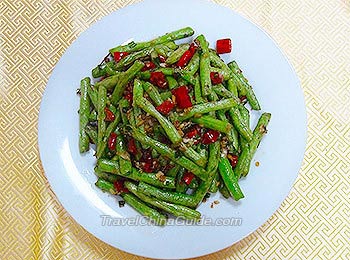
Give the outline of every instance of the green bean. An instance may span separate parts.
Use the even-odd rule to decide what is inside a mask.
[[[174,50],[178,48],[179,47],[174,41],[173,39],[173,41],[169,41],[164,43],[165,44],[159,44],[162,46],[169,48],[170,50]]]
[[[98,92],[91,86],[87,88],[87,90],[90,100],[96,110],[98,106]]]
[[[234,108],[229,110],[229,114],[233,122],[234,127],[237,129],[237,130],[244,138],[246,140],[249,142],[253,139],[252,138],[253,135],[251,130],[242,119],[241,113],[240,112],[238,108]]]
[[[119,180],[120,178],[121,177],[115,174],[107,173],[102,171],[97,167],[95,167],[95,175],[99,178],[107,181],[113,183]]]
[[[125,185],[128,189],[131,192],[143,201],[149,204],[165,211],[166,212],[173,214],[175,216],[187,219],[199,220],[201,216],[200,212],[181,205],[172,204],[167,202],[162,201],[158,199],[149,197],[138,191],[137,185],[134,184],[130,182],[125,182]]]
[[[96,157],[99,158],[101,157],[103,152],[104,152],[103,147],[103,137],[105,136],[106,128],[105,115],[105,111],[107,99],[107,92],[105,87],[104,86],[100,86],[98,90],[98,113],[97,117],[98,121],[98,131],[97,144],[97,148]]]
[[[228,190],[224,184],[222,182],[222,185],[220,185],[219,190],[223,197],[227,199],[230,197],[231,197],[231,196]]]
[[[234,73],[232,71],[228,66],[218,55],[215,51],[211,50],[209,53],[210,61],[214,66],[221,69],[221,71],[220,73],[226,76],[226,79],[234,77]]]
[[[198,165],[203,167],[204,166],[206,165],[206,158],[202,156],[190,147],[187,147],[182,141],[179,145],[179,149],[185,156],[193,161]]]
[[[144,65],[145,64],[139,61],[135,61],[133,65],[125,72],[121,75],[120,76],[117,85],[114,90],[111,97],[111,103],[114,105],[116,105],[121,98],[126,86],[128,82],[132,80],[135,76],[137,74],[140,72]]]
[[[167,58],[172,51],[171,49],[166,46],[160,45],[156,46],[155,46],[154,50],[155,50],[157,54],[166,58]]]
[[[202,201],[209,189],[213,180],[215,177],[215,173],[217,170],[219,157],[220,155],[220,144],[218,141],[213,143],[209,144],[209,157],[207,166],[207,170],[209,173],[209,175],[207,179],[201,182],[199,186],[195,192],[193,196],[194,196],[196,204],[197,205]]]
[[[233,171],[230,163],[228,159],[226,158],[221,158],[220,162],[219,163],[219,171],[225,185],[228,190],[233,198],[237,201],[242,198],[244,197],[244,196],[239,186],[237,177],[235,175]]]
[[[89,120],[88,118],[89,122],[97,121],[97,113],[95,109],[94,109],[90,112],[89,116]]]
[[[176,80],[173,76],[166,76],[166,79],[168,83],[170,91],[171,90],[177,88],[179,86],[177,81]]]
[[[148,82],[142,82],[142,85],[144,89],[147,93],[151,99],[155,104],[157,106],[161,105],[163,102],[163,100],[158,91],[156,87],[150,83]]]
[[[125,201],[127,203],[137,211],[141,214],[147,217],[153,222],[157,225],[165,225],[167,220],[165,215],[164,215],[160,213],[156,210],[148,206],[138,198],[134,195],[129,193],[125,193],[121,195]]]
[[[227,134],[227,138],[230,143],[229,144],[233,146],[233,148],[237,151],[239,148],[239,143],[238,134],[235,128],[231,128],[231,129]],[[228,121],[227,117],[226,116],[224,111],[222,110],[218,110],[217,113],[218,120],[219,119],[223,121]]]
[[[227,89],[221,84],[217,84],[219,85],[212,86],[214,87],[212,88],[215,93],[220,96],[226,98],[231,98],[235,99],[238,103],[242,103],[240,101],[234,93]]]
[[[253,110],[260,110],[261,108],[259,103],[251,86],[248,82],[248,81],[243,75],[241,69],[240,69],[235,61],[232,62],[228,64],[228,66],[235,74],[238,78],[239,79],[241,84],[240,85],[243,89],[244,87],[244,92],[246,92],[246,96],[249,103]]]
[[[223,99],[219,101],[209,102],[202,104],[198,104],[193,106],[192,109],[187,112],[184,113],[178,117],[178,121],[183,121],[192,117],[199,117],[199,115],[209,113],[209,112],[219,110],[232,108],[237,106],[238,104],[235,99],[230,98],[228,99]]]
[[[247,176],[250,167],[251,161],[258,147],[263,136],[267,131],[266,128],[269,122],[271,117],[271,113],[263,113],[259,119],[257,125],[254,130],[253,134],[253,138],[249,144],[248,148],[246,148],[246,154],[241,154],[239,158],[236,166],[234,171],[236,176],[240,177],[241,176]]]
[[[189,27],[188,27],[175,31],[171,32],[159,37],[147,42],[140,42],[138,43],[132,42],[126,45],[124,45],[118,46],[109,50],[109,51],[112,55],[115,52],[133,52],[137,51],[153,46],[170,42],[188,37],[193,35],[194,33],[193,29]],[[169,45],[166,46],[170,47]]]
[[[200,58],[199,70],[200,72],[200,80],[202,89],[202,93],[203,97],[208,95],[212,85],[210,75],[210,58],[209,53],[208,44],[204,36],[205,35],[201,35],[196,38],[196,42],[197,42],[201,49]]]
[[[85,128],[85,131],[92,142],[95,144],[97,143],[97,129],[89,125],[88,124]]]
[[[132,165],[130,160],[130,156],[128,152],[126,151],[126,147],[125,142],[123,136],[119,133],[117,134],[116,143],[116,154],[118,155],[119,163],[119,170],[122,176],[123,175],[127,175],[132,169]]]
[[[113,183],[108,181],[108,180],[100,178],[98,178],[97,182],[94,184],[103,191],[105,192],[109,192],[111,194],[117,194],[117,191],[116,191]]]
[[[219,175],[217,170],[215,173],[215,177],[214,177],[209,189],[209,192],[212,193],[216,193],[218,191],[219,187],[218,188],[219,182]]]
[[[189,83],[194,86],[196,85],[196,77],[190,74],[189,72],[185,71],[180,71],[179,73],[182,79],[183,79]]]
[[[160,95],[163,101],[164,101],[172,97],[172,95],[171,91],[163,91],[165,92],[161,92]]]
[[[120,167],[118,161],[114,160],[103,159],[99,159],[97,162],[97,169],[104,172],[116,174],[137,181],[142,181],[153,185],[158,187],[162,187],[172,189],[176,188],[175,187],[175,182],[174,178],[168,176],[158,177],[157,178],[157,174],[153,173],[147,173],[141,172],[135,168],[132,168],[131,172],[124,174],[120,171]]]
[[[227,87],[230,92],[236,97],[238,97],[238,89],[237,85],[238,85],[235,80],[234,78],[230,78],[227,82]]]
[[[182,139],[176,128],[174,126],[170,121],[159,113],[155,108],[147,99],[143,97],[143,91],[142,84],[139,80],[135,79],[134,84],[134,93],[135,103],[142,109],[158,120],[171,142],[175,144],[178,144]]]
[[[194,91],[195,99],[195,103],[198,104],[203,103],[203,99],[202,96],[200,83],[199,76],[196,76],[195,80]]]
[[[119,111],[121,116],[122,126],[126,126],[129,122],[127,116],[128,115],[124,112],[124,108],[129,108],[130,106],[129,102],[125,98],[121,98],[123,99],[120,99],[119,104]]]
[[[83,153],[89,150],[89,137],[87,133],[86,132],[86,127],[89,121],[90,111],[90,99],[88,95],[88,88],[90,88],[90,79],[91,78],[87,77],[83,79],[82,78],[80,85],[80,89],[81,95],[80,99],[79,116],[79,147],[80,153]]]
[[[237,164],[234,169],[234,173],[237,179],[238,179],[242,176],[246,176],[248,174],[250,163],[250,152],[249,143],[245,143],[247,144],[242,145],[242,150],[240,154],[238,159]]]
[[[206,128],[207,128],[219,131],[223,133],[227,134],[231,131],[232,127],[232,126],[230,123],[220,120],[214,118],[210,116],[203,115],[203,116],[196,118],[191,118],[191,121],[198,124],[202,125]]]
[[[97,89],[100,87],[98,86],[103,86],[108,90],[112,90],[117,84],[119,79],[122,74],[123,73],[119,73],[117,74],[106,78],[101,81],[100,81],[95,84],[95,88]]]
[[[176,164],[176,165],[173,166],[166,174],[166,175],[170,177],[174,177],[175,178],[180,170],[181,168],[181,166]]]
[[[192,76],[198,71],[200,62],[200,56],[198,51],[195,52],[195,53],[188,64],[184,69],[184,71],[186,71]]]
[[[168,191],[162,190],[150,185],[143,182],[139,182],[138,186],[138,190],[146,195],[151,196],[152,196],[163,201],[185,206],[192,208],[196,206],[195,200],[194,200],[193,196],[177,192]]]
[[[186,51],[189,49],[189,44],[183,44],[178,47],[180,48],[178,48],[172,52],[166,60],[166,63],[170,65],[176,63],[181,57],[184,53]]]

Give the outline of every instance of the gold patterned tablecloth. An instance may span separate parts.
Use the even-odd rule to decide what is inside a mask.
[[[295,68],[300,79],[306,100],[308,120],[308,135],[307,148],[302,168],[291,192],[277,212],[258,230],[240,242],[222,251],[209,255],[207,259],[350,259],[350,208],[349,204],[350,140],[350,2],[346,0],[292,0],[288,1],[274,0],[216,0],[216,2],[231,8],[259,25],[268,32],[283,50]],[[39,104],[48,79],[56,63],[72,41],[95,21],[112,12],[136,1],[130,0],[0,0],[0,7],[0,225],[0,259],[138,259],[138,257],[120,251],[100,241],[80,227],[60,205],[50,188],[40,163],[37,144],[37,127]]]

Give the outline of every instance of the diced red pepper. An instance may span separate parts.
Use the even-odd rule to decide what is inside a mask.
[[[150,81],[152,84],[157,86],[162,89],[166,89],[168,87],[168,83],[163,72],[151,72]]]
[[[198,130],[195,128],[193,128],[189,130],[185,135],[186,138],[192,138],[198,135]]]
[[[215,85],[223,83],[224,79],[223,75],[218,72],[211,72],[210,75],[211,81],[213,85]]]
[[[160,55],[158,55],[159,60],[161,63],[165,63],[166,62],[166,58],[164,56]]]
[[[106,106],[104,110],[105,114],[105,121],[110,122],[114,121],[115,120],[115,116],[111,110],[107,107]]]
[[[218,131],[213,130],[209,130],[205,132],[202,137],[202,144],[208,144],[216,142],[220,134]]]
[[[231,39],[227,38],[228,39],[221,39],[217,40],[216,45],[216,50],[218,54],[230,53],[232,50],[232,46]]]
[[[142,166],[142,170],[147,173],[152,173],[153,171],[153,163],[151,162],[145,162],[141,164]]]
[[[176,102],[178,107],[182,109],[183,109],[187,108],[192,107],[192,103],[190,97],[188,93],[188,90],[186,86],[181,86],[177,88],[173,90],[172,89],[172,93],[176,98]]]
[[[117,193],[126,193],[130,191],[124,186],[124,184],[125,180],[119,180],[113,183],[114,185],[114,187]]]
[[[168,100],[165,100],[162,104],[156,107],[157,110],[164,115],[165,115],[169,114],[172,109],[173,109],[175,105],[172,101]]]
[[[115,62],[119,62],[119,61],[130,53],[126,52],[114,52],[114,54],[113,54]]]
[[[111,150],[115,150],[116,146],[117,134],[113,132],[112,132],[109,137],[108,142],[108,148]]]
[[[191,172],[186,172],[183,176],[183,177],[182,179],[185,184],[190,185],[190,184],[194,178],[196,176]]]
[[[156,68],[156,66],[152,61],[149,61],[144,63],[145,64],[143,68],[142,67],[141,71],[153,70],[152,69]]]
[[[227,157],[229,158],[232,168],[235,168],[238,162],[238,158],[240,158],[236,155],[231,155]]]
[[[146,150],[143,150],[142,156],[140,160],[141,162],[140,167],[141,165],[142,171],[149,173],[154,172],[156,167],[157,167],[157,162],[152,158],[151,151],[150,149]]]
[[[135,141],[132,137],[128,142],[127,147],[128,150],[131,154],[136,155],[138,151],[137,150],[136,143],[135,145]]]
[[[132,102],[133,98],[133,94],[131,93],[126,93],[124,96],[124,97],[130,104]]]

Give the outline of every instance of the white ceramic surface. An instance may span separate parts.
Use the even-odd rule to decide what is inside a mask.
[[[39,119],[39,142],[40,154],[46,175],[53,190],[64,207],[80,225],[98,238],[115,247],[134,254],[155,258],[187,258],[211,253],[229,246],[245,237],[264,223],[278,208],[289,192],[298,173],[303,157],[306,138],[306,114],[303,96],[297,76],[279,48],[261,29],[239,15],[228,9],[206,1],[195,0],[191,1],[181,0],[173,1],[149,0],[119,10],[100,20],[83,33],[79,37],[67,50],[57,64],[47,85],[41,104]],[[214,48],[216,39],[230,37],[233,42],[233,52],[222,56],[227,61],[236,59],[253,86],[264,110],[272,113],[268,134],[263,140],[253,160],[261,162],[258,168],[253,163],[249,177],[239,182],[246,197],[237,203],[231,200],[225,200],[218,194],[200,206],[198,210],[211,219],[236,217],[242,219],[241,225],[237,226],[167,226],[163,227],[151,226],[103,226],[101,215],[108,215],[118,218],[136,217],[138,214],[128,206],[119,208],[116,198],[103,193],[94,186],[96,178],[93,173],[94,161],[93,152],[80,156],[78,149],[78,114],[79,98],[75,93],[79,85],[80,79],[90,74],[91,69],[99,63],[109,49],[132,38],[137,41],[146,40],[186,26],[194,27],[196,35],[203,33]],[[211,202],[217,198],[221,203],[210,209]],[[256,124],[257,114],[252,119],[252,124]]]

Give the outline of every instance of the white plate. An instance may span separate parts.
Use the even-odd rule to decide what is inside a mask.
[[[47,85],[41,104],[39,119],[39,142],[40,154],[47,178],[59,200],[76,221],[92,234],[109,244],[122,250],[139,255],[156,258],[189,258],[211,253],[229,246],[245,237],[264,223],[278,208],[289,192],[298,173],[303,157],[306,138],[306,114],[303,96],[296,74],[280,50],[267,34],[249,21],[228,9],[209,2],[180,0],[174,1],[157,1],[142,2],[117,11],[97,22],[87,30],[70,46],[57,64]],[[236,59],[253,86],[264,110],[272,113],[268,134],[263,140],[253,160],[261,162],[259,168],[253,164],[249,176],[239,182],[246,197],[237,203],[231,200],[225,200],[218,194],[200,206],[199,210],[208,218],[235,218],[243,220],[240,226],[167,226],[163,227],[151,226],[103,226],[101,215],[108,215],[118,218],[129,218],[139,215],[128,206],[119,208],[116,198],[103,193],[94,186],[96,178],[93,173],[94,159],[92,152],[82,156],[78,150],[78,113],[79,99],[75,92],[79,85],[80,79],[90,74],[91,69],[97,65],[111,47],[122,43],[131,38],[137,41],[146,40],[186,26],[194,27],[196,34],[204,33],[213,48],[216,39],[231,37],[233,44],[233,53],[222,57],[227,61]],[[210,202],[218,198],[221,203],[210,209]]]

